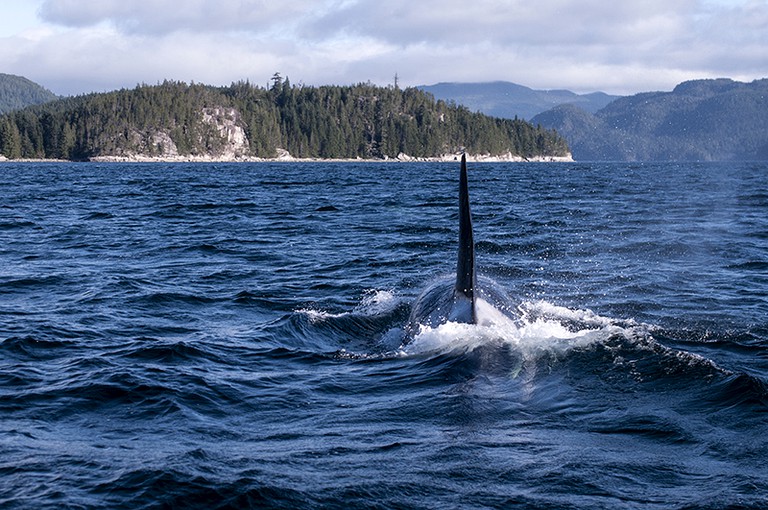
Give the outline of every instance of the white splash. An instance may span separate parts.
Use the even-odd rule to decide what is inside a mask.
[[[363,297],[360,303],[353,312],[359,314],[369,316],[373,316],[385,314],[392,312],[399,305],[399,299],[395,292],[390,290],[383,290],[369,289],[364,292]]]
[[[332,318],[336,318],[341,317],[348,314],[347,312],[336,314],[321,310],[309,309],[299,309],[295,311],[297,313],[306,315],[311,323],[322,322]]]
[[[399,304],[399,298],[394,291],[386,290],[367,289],[364,292],[360,303],[350,312],[333,313],[328,311],[306,308],[296,310],[296,313],[305,314],[311,323],[316,323],[352,315],[374,316],[386,314],[392,312]]]
[[[405,356],[453,352],[468,352],[485,345],[505,346],[520,352],[524,358],[535,357],[541,353],[563,354],[574,348],[583,348],[595,343],[603,342],[615,335],[624,333],[625,329],[609,318],[602,317],[589,310],[574,310],[544,302],[520,304],[520,320],[511,319],[483,300],[477,300],[477,312],[478,324],[447,322],[437,327],[421,326],[419,332],[412,341],[402,346],[397,354]]]
[[[549,303],[545,301],[538,301],[536,302],[525,302],[520,305],[518,309],[524,318],[534,317],[538,316],[563,321],[576,321],[580,323],[594,327],[608,327],[616,324],[616,320],[611,318],[603,317],[590,310],[576,309],[571,309]],[[632,326],[638,325],[632,320],[624,322]]]

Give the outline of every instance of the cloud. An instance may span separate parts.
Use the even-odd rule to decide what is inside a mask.
[[[631,38],[646,38],[651,31],[659,28],[658,21],[670,18],[677,19],[694,0],[685,0],[672,3],[662,0],[616,2],[608,5],[602,0],[584,0],[577,2],[566,0],[553,0],[534,2],[527,0],[475,0],[470,4],[460,1],[423,0],[417,3],[410,0],[391,0],[384,2],[373,0],[360,0],[343,8],[328,13],[311,24],[313,32],[319,36],[340,32],[365,34],[405,45],[426,41],[455,46],[487,41],[503,44],[521,43],[534,46],[597,42],[608,44]]]
[[[536,2],[525,0],[474,0],[469,8],[464,1],[425,0],[415,3],[410,0],[358,0],[308,23],[303,32],[313,39],[366,36],[396,47],[397,59],[390,59],[387,68],[411,69],[425,81],[442,73],[443,80],[504,79],[539,87],[566,86],[586,90],[604,88],[623,93],[644,89],[675,86],[676,80],[727,75],[744,79],[759,77],[768,73],[768,63],[763,55],[768,44],[768,30],[768,2],[757,0],[704,3],[700,0],[630,0],[608,3],[603,0],[551,0]],[[374,72],[370,62],[363,62],[365,67]]]
[[[27,41],[17,53],[19,73],[28,76],[60,93],[68,94],[131,87],[139,83],[154,83],[167,79],[172,79],[224,85],[240,79],[267,77],[282,65],[280,55],[296,53],[291,44],[273,45],[267,48],[256,39],[244,39],[234,34],[193,34],[189,32],[174,34],[164,37],[130,36],[120,35],[111,27],[99,26],[78,30],[75,38],[70,31],[57,32],[34,42]]]
[[[220,84],[247,78],[264,85],[276,70],[295,81],[311,84],[360,82],[391,83],[396,72],[405,86],[446,81],[507,80],[538,88],[569,88],[582,92],[601,90],[617,93],[667,89],[686,79],[723,76],[749,80],[768,75],[765,49],[768,45],[768,0],[625,0],[608,3],[603,0],[474,0],[469,4],[463,0],[294,0],[290,2],[271,0],[147,0],[41,0],[39,14],[47,26],[0,42],[0,68],[33,78],[61,93],[85,92],[160,81],[166,78]]]
[[[72,27],[86,27],[106,22],[115,25],[122,33],[142,33],[160,35],[183,30],[201,32],[245,31],[255,33],[272,30],[275,25],[289,25],[293,21],[310,14],[323,5],[317,0],[293,0],[286,2],[262,0],[162,0],[127,1],[123,0],[46,0],[41,6],[40,15],[47,22]]]

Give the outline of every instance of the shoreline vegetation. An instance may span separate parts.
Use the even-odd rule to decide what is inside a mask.
[[[12,112],[0,117],[0,153],[10,160],[41,160],[146,162],[241,161],[450,161],[462,153],[474,156],[475,161],[524,161],[570,158],[568,143],[556,132],[520,119],[501,119],[470,111],[464,106],[435,99],[432,95],[415,88],[380,87],[369,84],[350,86],[295,86],[276,74],[271,88],[263,88],[243,82],[221,87],[167,81],[157,85],[140,85],[133,89],[66,98]]]

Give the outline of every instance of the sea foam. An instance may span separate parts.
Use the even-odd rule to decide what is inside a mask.
[[[603,317],[589,310],[575,310],[543,302],[524,302],[519,307],[520,318],[512,319],[483,300],[477,300],[477,324],[448,322],[435,327],[421,326],[414,339],[400,347],[399,354],[405,356],[455,352],[468,352],[482,346],[491,345],[505,346],[520,352],[525,357],[535,357],[542,353],[563,354],[575,348],[584,348],[596,343],[604,342],[615,335],[630,334],[625,324],[621,325],[609,318]]]

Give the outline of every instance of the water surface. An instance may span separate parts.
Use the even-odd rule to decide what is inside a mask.
[[[480,271],[510,292],[519,321],[483,327],[449,324],[403,341],[410,304],[425,286],[455,269],[458,164],[340,163],[294,164],[4,164],[0,165],[0,505],[4,508],[681,508],[768,507],[768,166],[761,164],[470,164],[470,186]]]

